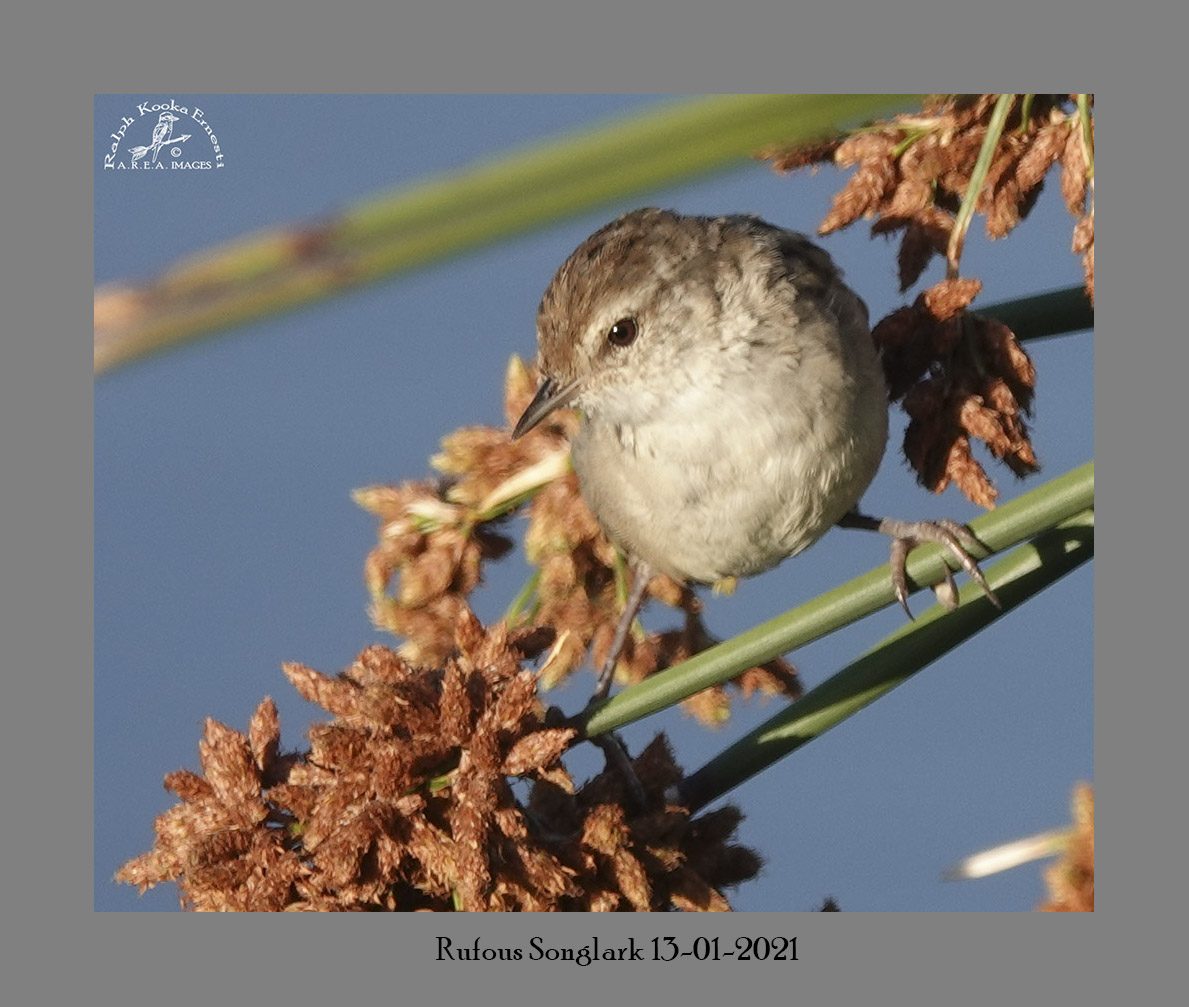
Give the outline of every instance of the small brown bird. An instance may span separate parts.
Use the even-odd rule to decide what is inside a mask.
[[[856,505],[880,466],[887,440],[887,394],[864,303],[845,283],[829,255],[806,237],[751,216],[691,217],[656,208],[628,213],[589,236],[562,265],[545,292],[537,315],[542,384],[513,431],[519,437],[561,406],[577,406],[582,419],[571,450],[583,497],[611,539],[635,562],[634,588],[595,695],[605,695],[618,654],[652,571],[706,584],[759,573],[808,547],[835,524],[878,530],[892,536],[892,575],[897,597],[907,610],[906,554],[925,540],[942,543],[992,600],[996,600],[967,548],[978,545],[967,530],[951,521],[899,521],[860,514]]]

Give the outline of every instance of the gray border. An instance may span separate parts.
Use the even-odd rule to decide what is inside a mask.
[[[20,903],[19,936],[5,941],[5,988],[14,1001],[160,1003],[243,1001],[325,1002],[369,992],[386,1002],[457,999],[502,987],[525,1002],[690,995],[696,1003],[772,993],[809,1002],[912,998],[915,1003],[1068,1002],[1105,999],[1107,976],[1140,1000],[1145,976],[1124,974],[1179,939],[1180,929],[1152,918],[1162,889],[1128,877],[1128,867],[1177,862],[1170,846],[1184,833],[1160,811],[1180,806],[1172,718],[1185,708],[1159,687],[1179,679],[1184,662],[1150,661],[1163,615],[1179,616],[1179,591],[1157,592],[1180,488],[1171,478],[1180,455],[1152,442],[1157,430],[1181,431],[1179,375],[1167,352],[1180,331],[1149,297],[1124,316],[1116,276],[1132,262],[1154,292],[1184,285],[1177,245],[1158,258],[1146,253],[1163,220],[1116,213],[1123,186],[1110,187],[1117,219],[1145,220],[1121,255],[1114,237],[1100,339],[1099,421],[1110,462],[1105,508],[1128,533],[1160,537],[1145,550],[1142,575],[1107,539],[1099,609],[1099,781],[1108,880],[1099,914],[1089,918],[751,914],[730,919],[394,918],[383,928],[356,920],[268,924],[90,913],[90,459],[89,246],[92,92],[165,87],[180,90],[421,90],[520,89],[747,90],[912,89],[914,83],[879,75],[877,68],[929,66],[931,79],[976,87],[982,67],[1003,81],[1010,62],[1085,86],[1119,64],[1133,74],[1178,63],[1160,44],[1183,36],[1162,25],[1137,47],[1133,25],[1114,33],[1094,18],[1110,52],[1077,35],[1084,10],[1045,24],[1037,11],[995,9],[997,26],[961,29],[951,8],[941,20],[952,40],[923,40],[930,18],[889,9],[885,22],[833,8],[837,33],[823,25],[824,11],[788,10],[782,18],[748,18],[732,3],[715,26],[709,13],[632,17],[630,32],[601,5],[587,8],[580,25],[561,26],[557,10],[540,3],[513,16],[492,6],[465,17],[444,7],[396,10],[383,24],[333,8],[321,13],[190,8],[168,26],[160,7],[143,3],[119,11],[21,10],[8,18],[4,130],[12,148],[3,185],[17,222],[2,245],[6,296],[0,420],[5,466],[3,611],[8,671],[0,740],[6,799],[6,910]],[[431,961],[436,934],[507,943],[545,932],[557,941],[763,931],[799,933],[803,962],[783,968],[731,964],[598,968],[595,983],[567,968],[438,967]],[[1181,116],[1144,114],[1149,95],[1133,89],[1100,106],[1112,137],[1098,162],[1108,181],[1126,149],[1135,192],[1178,193],[1145,177],[1184,163],[1152,150]],[[1173,757],[1147,761],[1136,787],[1123,788],[1124,764],[1150,740]],[[1116,922],[1130,894],[1147,893],[1142,930]],[[532,38],[532,24],[550,25],[552,38]],[[1160,427],[1140,411],[1164,406]],[[1126,836],[1124,823],[1137,823],[1147,836]]]

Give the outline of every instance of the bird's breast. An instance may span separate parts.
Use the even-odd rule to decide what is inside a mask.
[[[611,539],[625,551],[676,577],[704,582],[759,573],[809,545],[855,505],[877,470],[886,442],[887,406],[881,390],[846,386],[840,389],[801,388],[778,382],[742,382],[678,396],[661,415],[639,422],[607,421],[588,413],[573,444],[573,460],[584,498]]]

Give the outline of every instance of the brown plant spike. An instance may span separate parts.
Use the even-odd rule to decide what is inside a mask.
[[[976,279],[942,280],[917,298],[912,306],[896,310],[875,326],[873,337],[881,348],[891,399],[901,400],[909,421],[902,447],[922,486],[938,494],[953,482],[973,503],[992,508],[999,494],[984,467],[973,455],[972,440],[982,441],[993,457],[1003,462],[1017,477],[1026,475],[1040,468],[1024,422],[1031,408],[1036,378],[1034,365],[1009,328],[1001,322],[966,310],[981,286]]]
[[[902,291],[916,282],[934,253],[944,254],[955,212],[966,192],[999,95],[940,95],[927,102],[921,112],[902,114],[804,149],[773,149],[762,153],[778,171],[789,171],[832,158],[838,167],[857,169],[836,196],[818,231],[826,235],[863,218],[874,219],[873,234],[904,232],[899,259]],[[1026,120],[1020,120],[1024,103],[1016,99],[976,201],[976,211],[985,215],[988,236],[1005,237],[1030,211],[1049,168],[1060,159],[1063,166],[1063,190],[1074,213],[1079,187],[1084,194],[1086,160],[1068,95],[1033,95]]]
[[[122,866],[116,880],[146,889],[165,882],[177,883],[184,907],[201,911],[588,911],[729,910],[724,890],[756,875],[761,864],[755,853],[732,842],[741,815],[731,806],[695,818],[663,797],[683,777],[663,736],[658,736],[632,763],[647,800],[642,809],[629,800],[619,774],[607,770],[577,788],[561,760],[576,732],[538,702],[536,676],[521,666],[546,641],[538,634],[484,628],[467,612],[453,630],[458,652],[439,669],[415,668],[387,647],[371,646],[342,674],[331,678],[301,665],[287,665],[284,672],[303,697],[324,707],[334,718],[309,729],[309,750],[281,756],[276,707],[265,698],[244,735],[210,719],[200,746],[202,774],[182,770],[166,777],[166,785],[182,800],[157,819],[154,848]],[[516,778],[528,783],[527,796],[519,799],[511,784]]]

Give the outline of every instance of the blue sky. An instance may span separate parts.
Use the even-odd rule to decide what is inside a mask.
[[[441,435],[468,423],[501,423],[501,378],[509,354],[533,355],[536,302],[554,270],[583,237],[619,212],[645,204],[698,213],[754,212],[782,225],[812,232],[841,181],[834,169],[779,177],[761,163],[743,162],[714,177],[629,199],[516,239],[134,364],[97,380],[95,391],[95,907],[102,910],[173,909],[177,894],[169,886],[142,896],[110,880],[118,865],[151,845],[153,817],[173,803],[160,778],[177,767],[195,767],[203,717],[213,716],[241,730],[263,694],[277,699],[285,746],[298,748],[317,710],[298,699],[279,672],[285,660],[337,672],[370,642],[395,642],[369,625],[361,568],[376,529],[348,496],[352,487],[421,477]],[[1022,910],[1043,897],[1036,865],[978,882],[942,883],[942,867],[983,846],[1065,823],[1071,786],[1092,776],[1092,569],[1088,565],[819,740],[732,793],[746,814],[741,838],[766,856],[765,872],[732,897],[740,910],[804,910],[832,894],[846,910]],[[664,100],[647,96],[198,96],[100,96],[95,102],[95,281],[152,276],[179,257],[256,229],[326,216],[360,198]],[[720,638],[741,631],[887,559],[882,537],[837,529],[801,556],[707,604],[707,624]],[[1029,219],[1007,242],[987,242],[976,219],[963,268],[984,281],[981,305],[1080,282],[1080,266],[1069,250],[1071,223],[1052,180]],[[1046,476],[1066,471],[1093,457],[1093,343],[1084,332],[1029,345],[1039,373],[1033,436]],[[208,172],[104,172],[99,167],[107,136],[140,101],[172,99],[204,108],[226,155],[226,167]],[[917,486],[897,451],[903,422],[897,411],[885,463],[863,502],[869,512],[908,518],[978,514],[954,489],[936,498]],[[708,732],[675,711],[649,718],[624,732],[633,748],[664,728],[686,769],[693,769],[778,708],[774,702],[739,703],[727,726]],[[877,319],[898,304],[893,247],[858,226],[824,241]],[[891,608],[792,655],[807,686],[820,682],[903,621]],[[482,619],[496,618],[523,579],[515,559],[495,566],[474,604]],[[569,710],[582,705],[586,680],[554,698]],[[995,470],[1005,500],[1028,487]]]

